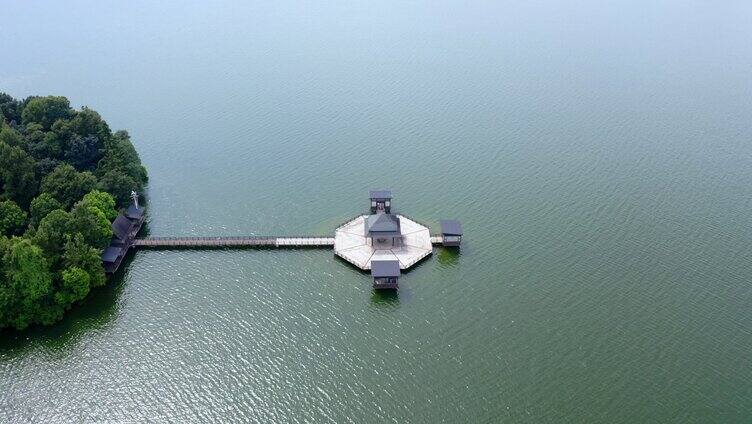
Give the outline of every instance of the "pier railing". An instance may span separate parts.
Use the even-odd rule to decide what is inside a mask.
[[[428,225],[410,216],[400,212],[398,212],[395,214],[402,216],[419,224],[427,228],[431,228]]]
[[[430,240],[432,244],[443,244],[443,235],[439,235],[435,234],[434,235],[430,235]]]
[[[406,269],[412,267],[412,266],[430,256],[431,253],[432,252],[428,251],[424,254],[419,256],[416,256],[410,260],[402,264],[404,266],[401,268]]]
[[[361,214],[356,215],[348,219],[341,224],[336,227],[336,229],[338,229],[348,225],[352,222],[360,218],[366,214],[361,213]]]

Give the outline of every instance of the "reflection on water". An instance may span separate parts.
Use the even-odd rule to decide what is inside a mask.
[[[378,307],[385,307],[395,309],[399,307],[399,303],[400,299],[398,290],[379,290],[373,289],[371,296],[371,304]]]
[[[442,247],[437,249],[436,255],[439,263],[444,266],[453,267],[458,264],[461,253],[459,247]]]

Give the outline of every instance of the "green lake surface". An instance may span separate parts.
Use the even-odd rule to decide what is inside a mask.
[[[331,250],[135,251],[119,276],[52,327],[0,333],[0,422],[298,422],[749,423],[752,419],[752,3],[745,1],[385,1],[283,2],[12,1],[2,4],[0,89],[13,95],[56,94],[99,111],[114,129],[128,129],[150,174],[148,232],[154,236],[273,235],[328,234],[343,220],[367,209],[367,189],[392,188],[395,208],[435,227],[441,218],[459,218],[466,232],[460,253],[442,249],[402,277],[397,294],[374,293],[369,276],[335,258]]]

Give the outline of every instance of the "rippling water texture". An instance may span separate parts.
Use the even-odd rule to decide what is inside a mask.
[[[322,234],[366,207],[368,188],[392,187],[398,209],[434,226],[440,218],[458,217],[464,224],[467,239],[459,254],[441,249],[402,279],[397,295],[374,294],[368,278],[323,250],[137,251],[122,274],[55,327],[0,335],[0,422],[147,421],[368,422],[750,422],[752,403],[752,5],[741,1],[536,2],[354,1],[329,3],[223,2],[203,5],[162,2],[10,2],[3,5],[0,88],[16,96],[56,93],[98,110],[115,129],[128,128],[151,174],[149,230],[152,235]]]

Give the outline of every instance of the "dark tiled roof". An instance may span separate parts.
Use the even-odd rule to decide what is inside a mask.
[[[395,235],[400,234],[400,222],[398,217],[392,214],[380,213],[382,214],[369,215],[365,221],[366,231],[369,233],[373,232],[382,233],[395,233]]]
[[[396,260],[375,260],[371,262],[371,273],[374,278],[391,277],[396,277],[400,276],[400,271],[399,262]]]
[[[123,247],[118,247],[110,246],[103,251],[102,257],[102,261],[111,263],[116,262],[118,258],[121,254],[123,250]]]
[[[118,217],[113,221],[112,226],[112,230],[114,235],[118,238],[122,239],[126,239],[128,236],[134,223],[123,215],[118,215]]]
[[[126,217],[133,219],[139,220],[143,215],[144,213],[144,209],[142,208],[138,208],[133,204],[131,204],[128,208],[125,213]]]
[[[369,197],[372,199],[391,199],[392,195],[390,190],[371,190],[369,193]]]
[[[457,220],[442,220],[440,221],[442,232],[442,234],[449,235],[456,235],[460,236],[463,234],[462,229],[461,223]]]
[[[111,246],[124,246],[126,241],[115,236],[114,235],[111,239],[110,247]]]

